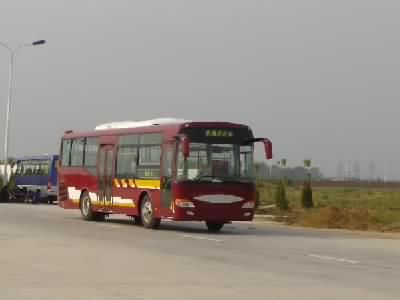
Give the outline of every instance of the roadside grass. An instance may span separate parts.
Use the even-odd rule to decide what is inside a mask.
[[[261,181],[258,185],[258,189],[260,197],[260,205],[258,209],[258,213],[265,214],[270,214],[278,216],[287,215],[286,223],[310,227],[363,230],[386,231],[400,231],[400,190],[387,190],[381,189],[377,190],[366,188],[325,188],[323,187],[313,188],[313,198],[315,207],[311,209],[303,209],[301,206],[301,186],[290,185],[286,187],[286,193],[289,203],[289,210],[285,212],[280,211],[270,205],[275,204],[274,193],[277,184]]]

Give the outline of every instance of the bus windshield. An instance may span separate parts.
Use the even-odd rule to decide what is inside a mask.
[[[253,146],[244,146],[237,144],[221,144],[199,143],[190,143],[190,156],[185,160],[182,154],[182,151],[178,151],[177,172],[177,179],[180,181],[196,181],[219,182],[228,182],[232,181],[239,182],[253,182],[254,178],[253,171]]]

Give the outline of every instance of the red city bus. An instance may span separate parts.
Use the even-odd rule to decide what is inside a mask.
[[[259,142],[264,143],[267,160],[272,158],[272,143],[266,138],[255,138],[250,128],[245,125],[222,122],[195,122],[173,119],[156,119],[151,121],[110,123],[96,127],[95,131],[78,133],[67,131],[62,138],[60,155],[58,200],[60,206],[66,209],[80,209],[84,220],[103,220],[108,214],[124,214],[135,218],[136,222],[147,228],[157,228],[163,218],[179,221],[205,221],[209,231],[219,231],[225,223],[232,221],[251,221],[254,215],[256,192],[253,163],[254,143]]]

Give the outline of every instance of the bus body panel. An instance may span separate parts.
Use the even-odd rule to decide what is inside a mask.
[[[50,188],[51,192],[55,195],[57,195],[58,182],[58,178],[57,171],[59,155],[55,156],[55,160],[54,158],[51,163],[50,174],[50,180],[49,178]]]
[[[195,208],[180,208],[175,205],[174,210],[174,220],[194,220],[199,221],[203,220],[214,221],[249,221],[253,219],[254,213],[254,209],[244,209],[243,205],[248,202],[255,202],[255,185],[251,183],[243,184],[230,184],[224,183],[220,184],[198,183],[177,183],[174,189],[175,195],[174,199],[183,199],[193,202]]]
[[[107,203],[100,198],[98,174],[99,170],[99,153],[97,157],[97,169],[88,170],[83,167],[59,167],[59,206],[68,209],[79,209],[79,200],[82,192],[87,191],[91,198],[94,211],[124,214],[132,216],[140,215],[140,201],[142,196],[146,194],[150,196],[153,204],[155,217],[170,218],[179,221],[214,221],[218,222],[241,221],[248,221],[253,220],[255,200],[255,185],[253,181],[245,182],[227,182],[211,183],[199,181],[195,182],[178,181],[174,178],[171,190],[171,205],[167,208],[162,202],[163,189],[162,184],[164,166],[162,160],[167,143],[175,143],[177,136],[189,127],[198,129],[205,128],[247,129],[252,138],[252,131],[245,125],[222,122],[197,122],[189,124],[174,124],[136,128],[111,129],[77,133],[73,132],[66,133],[62,139],[60,153],[63,151],[62,146],[64,140],[88,139],[97,137],[99,140],[98,153],[103,145],[109,145],[113,147],[114,151],[112,197],[111,203]],[[136,134],[141,135],[150,133],[162,133],[160,161],[158,165],[160,177],[156,179],[132,178],[116,178],[116,171],[118,143],[121,136]],[[194,204],[195,208],[179,208],[174,201],[178,199],[189,200]],[[177,147],[173,147],[174,164],[171,168],[176,172],[176,159],[178,155]],[[227,168],[224,162],[217,166],[221,169]],[[247,202],[252,205],[243,207]]]
[[[60,206],[66,209],[74,209],[79,208],[79,201],[83,192],[88,192],[91,199],[94,211],[108,213],[123,214],[135,216],[139,214],[140,197],[145,194],[148,194],[151,198],[156,208],[155,213],[160,218],[162,214],[160,209],[158,209],[160,201],[160,189],[133,188],[123,187],[121,180],[115,179],[112,190],[112,205],[105,205],[105,202],[99,199],[99,189],[97,176],[86,170],[79,168],[65,168],[59,172],[60,182],[59,192]],[[143,184],[144,183],[149,180],[133,180],[137,187],[139,181]]]

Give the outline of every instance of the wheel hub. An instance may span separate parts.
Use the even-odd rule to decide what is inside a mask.
[[[83,213],[87,216],[89,212],[90,206],[90,201],[89,199],[85,197],[83,200],[82,207]]]
[[[142,211],[143,218],[144,218],[146,222],[150,221],[152,216],[152,206],[150,202],[146,202],[143,206]]]

